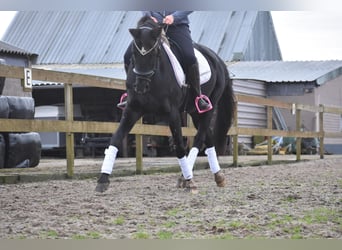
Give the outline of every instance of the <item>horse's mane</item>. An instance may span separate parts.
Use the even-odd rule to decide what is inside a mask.
[[[147,26],[152,27],[150,28],[156,27],[159,25],[153,21],[150,16],[144,16],[138,21],[137,26],[138,28],[142,26]]]

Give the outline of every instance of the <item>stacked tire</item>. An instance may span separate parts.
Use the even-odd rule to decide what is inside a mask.
[[[15,168],[34,167],[39,164],[41,156],[41,144],[40,135],[35,132],[22,133],[0,132],[0,168]],[[1,96],[0,96],[0,118],[19,119],[34,119],[34,99],[30,97]]]

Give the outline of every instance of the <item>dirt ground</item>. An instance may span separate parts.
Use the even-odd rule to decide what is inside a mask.
[[[111,185],[104,194],[95,193],[96,179],[74,180],[61,180],[27,183],[0,185],[0,239],[57,239],[61,238],[76,239],[90,239],[97,238],[116,239],[120,238],[133,239],[168,239],[189,238],[193,239],[240,238],[325,238],[342,239],[342,165],[339,159],[326,159],[279,165],[229,168],[222,169],[227,179],[227,187],[217,188],[209,169],[195,171],[195,181],[199,190],[199,194],[191,194],[175,187],[179,173],[169,173],[111,178]]]

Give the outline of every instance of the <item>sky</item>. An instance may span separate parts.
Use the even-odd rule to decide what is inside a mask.
[[[282,53],[283,59],[287,61],[300,60],[342,60],[342,10],[337,11],[292,11],[288,12],[280,11],[272,12],[272,17],[279,45]]]
[[[12,20],[16,12],[17,11],[0,11],[0,39],[1,39],[8,26]]]
[[[276,34],[282,55],[284,61],[296,61],[319,60],[342,60],[342,10],[334,11],[327,11],[329,10],[320,11],[314,10],[316,11],[271,11]],[[0,39],[1,39],[12,19],[15,15],[16,11],[0,11]]]

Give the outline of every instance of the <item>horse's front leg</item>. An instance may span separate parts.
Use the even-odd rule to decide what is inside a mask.
[[[109,185],[109,177],[112,172],[118,151],[118,149],[122,142],[124,138],[129,132],[132,128],[136,122],[142,115],[142,114],[138,112],[134,112],[126,108],[123,114],[121,119],[120,124],[117,130],[113,135],[109,147],[105,151],[105,156],[102,165],[101,170],[101,174],[97,182],[97,187],[96,185],[95,191],[99,192],[103,192],[107,190]]]
[[[193,169],[196,160],[200,149],[201,149],[204,143],[206,144],[206,147],[212,147],[213,145],[213,140],[209,140],[209,138],[212,138],[212,133],[210,130],[210,123],[213,116],[213,111],[215,110],[211,110],[207,112],[202,114],[196,114],[198,113],[191,114],[193,121],[193,123],[197,125],[196,126],[197,132],[195,136],[193,145],[188,155],[188,162],[189,166]]]
[[[178,110],[173,110],[175,111],[171,111],[170,116],[169,124],[172,135],[176,148],[176,154],[182,173],[182,177],[178,181],[177,186],[180,187],[186,188],[186,190],[192,193],[197,193],[197,188],[194,183],[192,179],[193,179],[193,172],[191,167],[189,166],[184,145],[182,133],[181,128],[181,119],[180,114]]]

